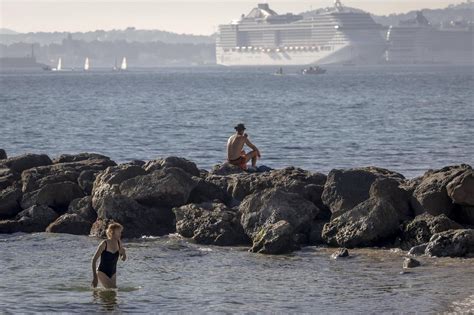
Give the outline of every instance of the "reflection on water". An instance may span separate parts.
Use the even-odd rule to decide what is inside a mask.
[[[268,256],[249,253],[246,247],[223,247],[206,246],[190,243],[175,236],[126,240],[123,245],[127,247],[128,258],[126,262],[119,261],[117,272],[118,290],[90,289],[91,274],[90,262],[99,240],[83,236],[56,234],[36,233],[28,234],[0,235],[0,310],[7,313],[30,312],[69,312],[73,310],[80,313],[135,313],[174,312],[191,313],[222,312],[289,313],[326,313],[354,311],[363,313],[394,312],[437,312],[467,310],[472,308],[474,287],[474,259],[436,259],[425,257],[420,258],[422,266],[402,274],[405,252],[376,249],[350,250],[351,258],[336,260],[330,258],[335,249],[308,247],[291,255],[277,256]],[[24,253],[28,253],[28,260],[24,260]]]
[[[113,311],[117,309],[118,308],[117,297],[117,292],[116,290],[108,289],[109,290],[101,289],[96,289],[92,291],[93,293],[93,303],[97,303],[101,305],[105,311]]]

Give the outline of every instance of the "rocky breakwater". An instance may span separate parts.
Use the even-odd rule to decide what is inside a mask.
[[[87,153],[60,156],[53,159],[45,155],[30,154],[8,158],[3,151],[0,161],[0,233],[29,232],[49,232],[104,236],[106,226],[113,221],[125,225],[124,237],[157,236],[176,232],[197,243],[224,246],[242,245],[257,253],[272,254],[288,253],[307,245],[325,245],[350,248],[376,246],[399,247],[413,254],[425,254],[435,256],[469,256],[474,254],[474,172],[469,165],[459,165],[426,172],[423,176],[409,180],[399,173],[375,167],[333,170],[328,175],[315,173],[292,167],[260,173],[247,173],[228,165],[216,167],[210,172],[200,169],[192,162],[182,158],[171,157],[149,161],[133,161],[119,165],[103,155]]]

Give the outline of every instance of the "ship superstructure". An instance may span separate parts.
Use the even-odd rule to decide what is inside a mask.
[[[381,25],[376,23],[368,13],[358,12],[344,8],[339,0],[336,0],[333,9],[307,17],[288,13],[281,16],[271,9],[268,4],[260,4],[247,15],[229,24],[219,26],[219,32],[216,44],[216,56],[218,64],[230,66],[263,65],[299,65],[357,63],[377,63],[381,61],[386,47],[384,36],[384,29]]]

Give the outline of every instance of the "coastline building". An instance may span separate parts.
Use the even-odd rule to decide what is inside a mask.
[[[382,62],[386,46],[386,42],[384,37],[386,30],[382,25],[375,23],[370,14],[345,8],[340,1],[336,0],[333,8],[307,17],[289,13],[281,15],[272,10],[268,4],[260,4],[246,15],[242,15],[240,19],[224,25],[220,25],[216,42],[216,60],[217,64],[229,66],[274,65],[341,64],[347,63],[370,64]]]

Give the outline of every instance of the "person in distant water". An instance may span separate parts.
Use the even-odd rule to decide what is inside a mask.
[[[92,260],[92,269],[93,275],[92,286],[96,288],[99,280],[104,288],[116,288],[116,267],[119,256],[124,262],[126,259],[126,253],[124,248],[121,244],[121,234],[123,230],[123,226],[118,223],[111,223],[106,230],[107,239],[100,243]],[[98,269],[96,269],[96,264],[99,257],[100,257],[100,263]]]
[[[236,165],[245,170],[248,161],[252,160],[252,167],[256,168],[257,157],[258,158],[262,157],[261,156],[260,152],[256,146],[249,141],[248,136],[245,132],[245,128],[244,124],[239,124],[234,127],[236,133],[229,138],[227,142],[227,157],[229,164]],[[243,148],[245,144],[253,150],[246,154]]]

